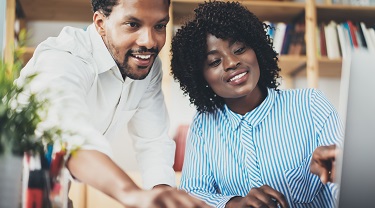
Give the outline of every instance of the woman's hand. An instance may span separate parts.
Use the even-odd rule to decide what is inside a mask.
[[[280,207],[284,208],[288,208],[289,206],[283,194],[275,190],[269,186],[267,185],[263,185],[262,187],[256,188],[252,188],[248,194],[244,197],[234,197],[228,201],[227,205],[226,203],[226,208],[233,208],[252,207],[256,208],[260,207],[265,208],[276,208]]]

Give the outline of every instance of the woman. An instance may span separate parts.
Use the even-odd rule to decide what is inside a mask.
[[[191,125],[188,140],[180,188],[202,199],[212,206],[221,207],[334,207],[335,185],[326,181],[333,181],[328,171],[335,170],[332,166],[334,159],[335,144],[339,144],[343,136],[342,124],[335,109],[319,91],[312,89],[278,90],[279,71],[277,53],[273,50],[271,41],[266,32],[269,27],[261,22],[256,16],[237,2],[213,2],[202,3],[195,11],[195,18],[187,23],[178,30],[172,41],[172,74],[180,83],[181,88],[190,98],[190,102],[195,105],[198,111]],[[329,158],[322,156],[324,152],[330,152]]]

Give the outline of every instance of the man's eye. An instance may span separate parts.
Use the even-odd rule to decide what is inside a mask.
[[[133,28],[134,27],[138,27],[139,26],[138,23],[132,22],[125,24]]]
[[[165,29],[167,25],[165,24],[158,24],[160,25],[156,25],[155,28],[155,29],[160,30],[161,30]]]

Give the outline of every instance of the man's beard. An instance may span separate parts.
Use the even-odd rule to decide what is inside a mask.
[[[128,77],[134,80],[141,80],[147,77],[151,70],[153,64],[159,52],[159,51],[157,48],[147,49],[143,47],[140,48],[136,50],[132,50],[132,49],[127,52],[124,57],[123,64],[119,64],[119,63],[117,60],[116,62],[119,68],[123,78]],[[153,63],[150,64],[152,65],[145,67],[139,66],[136,68],[134,68],[128,64],[129,58],[130,57],[132,53],[143,53],[145,52],[150,52],[155,54],[154,57]],[[141,74],[141,75],[134,73],[135,72],[139,70],[147,70],[149,71],[145,74]]]

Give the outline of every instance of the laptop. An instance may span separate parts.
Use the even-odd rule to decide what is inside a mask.
[[[375,207],[375,52],[370,53],[368,50],[354,50],[350,56],[352,58],[343,59],[343,67],[340,94],[340,104],[339,111],[344,121],[345,131],[345,137],[342,155],[337,158],[338,165],[337,168],[337,179],[340,188],[337,208],[370,208]]]

